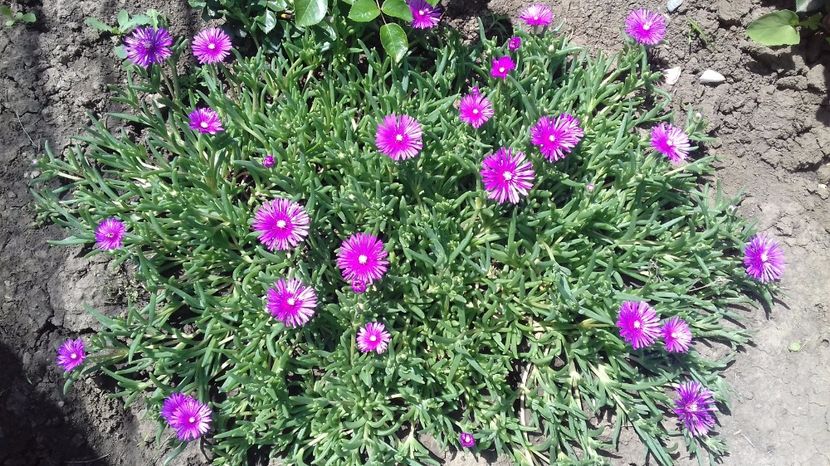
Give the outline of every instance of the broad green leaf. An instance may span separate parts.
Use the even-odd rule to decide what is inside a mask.
[[[385,0],[382,6],[382,10],[384,14],[410,22],[414,20],[409,7],[404,0]]]
[[[125,10],[120,10],[117,16],[117,21],[119,25],[119,27],[123,30],[127,28],[128,27],[129,19],[129,13]]]
[[[84,22],[87,26],[91,27],[100,31],[108,32],[112,32],[112,27],[93,17],[87,17]]]
[[[406,54],[408,47],[408,43],[406,34],[400,25],[393,23],[389,23],[381,27],[380,32],[381,43],[385,51],[392,57],[395,62],[399,62]]]
[[[12,11],[10,7],[6,5],[0,5],[0,15],[11,17],[12,15]]]
[[[349,19],[358,22],[369,22],[380,16],[380,10],[374,0],[356,0],[350,9],[348,16]]]
[[[118,58],[122,59],[126,59],[127,55],[127,53],[123,45],[119,45],[114,47],[113,46],[113,51]]]
[[[28,23],[32,23],[36,22],[36,17],[34,13],[29,12],[21,16],[21,21]]]
[[[768,46],[793,45],[800,43],[800,37],[798,31],[795,27],[799,22],[798,16],[793,12],[789,10],[780,10],[761,17],[749,24],[747,28],[747,35],[754,41],[760,44]]]
[[[822,8],[827,2],[826,0],[796,0],[796,12],[801,13],[816,11]]]
[[[264,17],[264,23],[262,28],[263,32],[267,34],[271,32],[275,27],[277,23],[277,19],[275,13],[269,9],[270,10],[266,10]]]
[[[295,0],[295,13],[296,19],[295,21],[298,26],[310,26],[319,23],[324,17],[327,11],[328,5],[328,0]]]

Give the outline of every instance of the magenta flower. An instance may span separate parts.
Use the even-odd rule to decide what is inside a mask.
[[[541,117],[531,129],[531,142],[538,147],[547,160],[554,162],[564,158],[570,153],[581,140],[584,134],[583,130],[580,126],[580,121],[575,117],[567,113],[558,115],[556,118],[546,117]]]
[[[707,434],[710,429],[714,427],[715,421],[713,414],[715,410],[713,397],[713,393],[696,381],[688,381],[679,385],[675,392],[678,398],[675,402],[675,407],[674,412],[690,433],[694,436],[699,436]]]
[[[353,280],[352,279],[351,285],[352,291],[357,294],[361,294],[366,292],[367,288],[367,285],[365,281],[357,278]]]
[[[356,340],[360,351],[365,353],[374,351],[379,354],[381,354],[386,351],[388,344],[391,339],[391,335],[385,330],[384,324],[376,322],[372,322],[367,324],[359,330]]]
[[[416,119],[407,115],[398,116],[394,114],[386,116],[377,128],[375,137],[377,149],[395,161],[410,159],[418,155],[422,148],[422,130],[421,126]]]
[[[163,402],[161,413],[162,418],[166,420],[169,424],[173,415],[185,401],[193,400],[193,398],[182,393],[176,392],[168,396]]]
[[[167,30],[163,28],[141,27],[132,32],[125,40],[125,49],[128,59],[133,63],[143,68],[147,68],[154,64],[160,64],[172,55],[171,47],[174,41]]]
[[[687,352],[690,346],[692,338],[692,333],[686,321],[678,317],[673,317],[664,322],[662,329],[662,333],[665,347],[668,352]]]
[[[554,16],[550,7],[544,4],[533,4],[522,11],[519,17],[527,25],[532,27],[541,26],[543,27],[548,26],[552,23]]]
[[[514,204],[519,202],[520,198],[527,195],[532,186],[535,175],[531,162],[526,160],[524,153],[502,147],[497,152],[486,157],[482,163],[481,175],[484,186],[488,193],[488,198],[496,200],[500,204],[508,201]]]
[[[472,448],[476,445],[475,439],[471,433],[465,432],[461,432],[459,436],[459,442],[462,447],[467,448]]]
[[[262,162],[262,166],[265,168],[271,168],[275,166],[275,159],[273,155],[269,154],[265,156],[264,155]]]
[[[616,325],[619,329],[621,337],[635,349],[639,349],[650,345],[656,340],[660,333],[660,327],[658,318],[654,309],[645,302],[625,301],[620,307]]]
[[[784,270],[785,266],[783,253],[777,242],[763,234],[760,234],[753,237],[745,247],[744,256],[744,264],[747,274],[754,279],[763,283],[780,280]]]
[[[626,33],[634,39],[638,43],[652,46],[657,44],[664,38],[666,31],[666,20],[664,16],[658,13],[644,9],[638,9],[630,13],[625,21]]]
[[[344,241],[337,254],[337,264],[344,279],[354,284],[355,279],[363,282],[363,286],[367,286],[373,282],[381,279],[386,272],[388,266],[387,253],[384,249],[384,245],[376,236],[366,233],[356,233]]]
[[[59,348],[57,352],[57,364],[63,368],[65,372],[70,372],[82,364],[86,358],[86,355],[84,343],[82,339],[78,338],[79,339],[67,339]]]
[[[224,131],[221,121],[216,111],[210,108],[197,108],[189,114],[189,125],[192,130],[197,131],[203,134],[210,134],[212,135]]]
[[[201,64],[210,64],[223,61],[229,54],[232,47],[231,39],[224,31],[218,28],[209,28],[199,32],[194,38],[192,42],[192,51],[194,55]]]
[[[509,51],[514,52],[520,49],[522,44],[522,40],[521,38],[517,36],[512,36],[508,41],[508,47]]]
[[[126,233],[126,226],[122,221],[115,217],[111,217],[100,222],[96,228],[95,233],[96,246],[102,250],[111,250],[123,248],[123,240]]]
[[[442,11],[440,7],[434,6],[431,5],[424,0],[408,0],[407,2],[413,17],[411,24],[412,27],[416,29],[427,29],[435,27],[439,22]]]
[[[503,57],[493,59],[491,69],[491,76],[495,78],[505,79],[511,71],[515,69],[516,67],[515,63],[510,56],[501,56]]]
[[[207,432],[211,421],[212,412],[208,405],[188,396],[187,399],[181,400],[179,405],[174,409],[167,420],[171,428],[175,429],[179,440],[186,441],[194,440]]]
[[[494,115],[494,111],[492,103],[484,96],[480,94],[478,88],[474,87],[469,94],[466,95],[461,99],[459,107],[459,114],[461,121],[468,124],[477,129],[485,123]]]
[[[288,327],[292,328],[301,326],[307,323],[314,314],[314,310],[317,304],[317,296],[314,289],[304,285],[299,279],[279,279],[273,287],[267,290],[266,306],[271,315]]]
[[[286,199],[280,198],[266,202],[257,209],[252,228],[258,235],[259,240],[271,251],[292,249],[305,239],[308,234],[310,219],[303,207],[296,202]]]
[[[651,129],[651,145],[653,149],[667,157],[672,164],[678,164],[685,161],[691,148],[688,137],[683,130],[665,122],[662,122]]]

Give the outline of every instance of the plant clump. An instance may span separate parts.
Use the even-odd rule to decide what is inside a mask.
[[[449,34],[428,60],[394,60],[364,46],[361,61],[318,66],[303,47],[287,44],[278,52],[223,61],[228,38],[213,30],[199,35],[192,49],[204,64],[188,75],[177,74],[178,55],[189,48],[161,41],[159,50],[136,50],[127,84],[117,92],[127,130],[113,132],[97,121],[64,158],[46,154],[38,199],[42,210],[74,233],[60,244],[98,244],[98,251],[132,263],[148,295],[117,317],[94,312],[103,326],[89,341],[80,371],[60,353],[71,379],[97,370],[115,379],[128,403],[142,397],[180,441],[206,439],[216,464],[241,464],[253,455],[284,457],[294,464],[434,464],[421,439],[427,434],[443,445],[495,450],[520,462],[601,461],[601,452],[615,447],[624,426],[633,428],[657,463],[671,464],[679,437],[692,453],[725,451],[714,432],[719,404],[727,400],[721,373],[733,355],[717,360],[697,349],[716,342],[733,348],[747,340],[732,306],[770,297],[770,280],[780,277],[780,256],[755,251],[772,247],[760,242],[744,270],[742,250],[752,231],[727,201],[700,181],[712,172],[711,158],[694,145],[705,139],[699,119],[669,125],[668,98],[656,85],[661,76],[649,69],[645,47],[631,43],[618,55],[592,57],[560,38],[543,8],[527,11],[534,34],[519,33],[520,47],[486,38],[470,48]],[[158,38],[158,29],[139,32]]]

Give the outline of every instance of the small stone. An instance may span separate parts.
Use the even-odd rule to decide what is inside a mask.
[[[679,79],[681,74],[682,69],[679,67],[675,67],[664,70],[663,72],[665,79],[666,85],[670,86],[674,85]]]
[[[706,69],[701,75],[699,79],[701,83],[719,83],[725,81],[725,77],[720,73],[710,69]]]
[[[677,10],[683,2],[683,0],[668,0],[666,5],[668,12],[672,13],[673,12]]]

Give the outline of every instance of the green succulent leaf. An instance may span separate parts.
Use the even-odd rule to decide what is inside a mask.
[[[410,22],[414,19],[410,9],[405,0],[385,0],[382,5],[382,10],[384,14]]]
[[[294,5],[295,6],[296,24],[299,26],[305,27],[314,25],[320,22],[325,17],[328,7],[328,0],[295,0]]]
[[[349,10],[348,18],[357,22],[370,22],[379,16],[381,12],[376,3],[375,0],[356,0]]]
[[[750,23],[747,29],[747,35],[754,41],[762,45],[770,46],[793,45],[800,43],[800,36],[796,27],[799,23],[799,18],[795,12],[788,10],[780,10],[768,14],[761,17]]]
[[[395,62],[401,61],[406,54],[408,47],[408,42],[406,34],[402,27],[395,23],[388,23],[381,27],[380,32],[380,37],[383,48]]]

